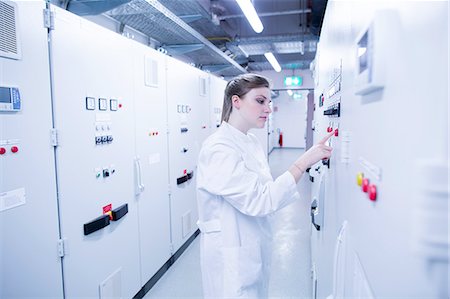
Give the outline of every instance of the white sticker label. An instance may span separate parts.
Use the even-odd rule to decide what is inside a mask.
[[[0,193],[0,212],[20,206],[25,204],[26,203],[25,194],[25,190],[24,188],[21,188],[2,193]]]

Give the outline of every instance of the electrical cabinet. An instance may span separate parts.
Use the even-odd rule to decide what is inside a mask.
[[[170,257],[171,251],[171,235],[170,230],[168,148],[168,135],[166,89],[167,85],[166,78],[166,56],[143,45],[133,42],[131,51],[133,59],[134,93],[135,112],[134,116],[136,141],[135,166],[136,175],[135,182],[136,198],[138,206],[141,267],[142,284],[146,283]],[[144,188],[139,191],[139,184]]]
[[[10,91],[9,87],[14,87],[21,96],[21,109],[0,109],[0,298],[29,298],[33,297],[50,298],[62,298],[63,294],[62,273],[59,240],[57,196],[54,151],[52,140],[52,110],[47,40],[47,30],[43,25],[43,11],[45,7],[44,1],[30,2],[26,1],[6,2],[1,1],[2,9],[8,6],[13,17],[2,19],[2,26],[10,26],[12,32],[7,36],[2,36],[0,43],[6,43],[10,46],[17,42],[16,48],[22,48],[21,55],[5,55],[0,51],[0,86]],[[7,39],[14,36],[14,40]]]
[[[318,198],[323,194],[323,222],[319,232],[314,227],[311,241],[315,282],[315,298],[426,298],[448,298],[448,215],[441,211],[448,211],[448,176],[448,127],[444,125],[448,119],[448,90],[442,87],[448,85],[448,2],[423,3],[375,2],[367,3],[328,1],[316,59],[316,94],[320,95],[315,102],[315,141],[320,140],[327,132],[336,131],[330,142],[333,148],[323,192],[319,191],[324,180],[313,180],[312,194]],[[421,79],[411,83],[411,74],[415,74]],[[416,40],[422,41],[420,45],[412,47]]]
[[[198,217],[196,198],[196,186],[195,182],[198,153],[202,142],[209,134],[209,117],[210,113],[209,98],[209,79],[207,75],[199,70],[177,60],[167,58],[167,93],[169,136],[169,161],[171,216],[172,243],[175,251],[197,230],[196,222]]]
[[[53,83],[55,125],[58,133],[58,145],[56,151],[60,217],[62,238],[66,241],[66,251],[63,261],[65,294],[66,298],[91,297],[122,297],[131,298],[140,289],[139,238],[138,206],[135,197],[134,165],[135,155],[134,101],[133,84],[134,75],[132,49],[130,44],[119,35],[80,18],[66,11],[53,7],[55,15],[54,28],[50,34]],[[106,218],[103,226],[95,226],[95,219],[109,215],[115,209],[127,204],[128,212],[118,220]],[[94,103],[91,110],[86,104],[89,97]],[[83,231],[85,226],[95,228],[87,234]]]

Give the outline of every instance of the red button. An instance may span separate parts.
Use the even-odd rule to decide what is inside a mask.
[[[12,146],[11,148],[11,152],[16,153],[19,151],[18,147],[16,146]]]
[[[332,132],[332,127],[328,127],[327,130],[327,132],[330,132],[328,133]]]
[[[334,133],[335,134],[333,135],[337,137],[339,134],[338,129],[335,129]]]
[[[364,192],[368,192],[369,184],[369,179],[365,178],[364,178],[362,182],[362,191]]]
[[[2,147],[0,149],[0,155],[2,155],[6,153],[6,149]]]
[[[371,184],[368,189],[369,198],[371,201],[375,201],[377,196],[377,189],[375,185]]]

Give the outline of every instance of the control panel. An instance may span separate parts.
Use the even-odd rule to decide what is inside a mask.
[[[192,110],[191,106],[182,104],[178,104],[177,107],[177,112],[179,116],[180,124],[180,133],[186,133],[189,131],[188,124],[188,116],[187,116],[191,111]]]
[[[17,87],[6,87],[0,86],[0,112],[17,112],[21,110],[21,98],[19,90]]]
[[[94,142],[96,146],[101,145],[111,144],[114,139],[112,132],[112,123],[111,118],[109,114],[103,113],[108,111],[115,112],[122,107],[122,104],[116,99],[98,98],[97,100],[95,97],[87,96],[85,99],[85,106],[86,110],[91,111],[96,111],[103,112],[96,114],[96,120],[94,124],[95,128]]]

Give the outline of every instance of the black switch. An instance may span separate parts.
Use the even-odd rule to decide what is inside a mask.
[[[110,218],[108,214],[105,214],[85,224],[84,225],[84,235],[88,235],[109,225],[110,223]]]
[[[120,219],[128,213],[128,204],[125,204],[113,210],[112,211],[112,220],[115,221],[119,220]]]

